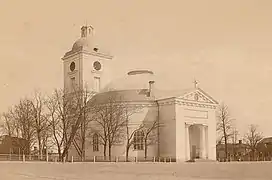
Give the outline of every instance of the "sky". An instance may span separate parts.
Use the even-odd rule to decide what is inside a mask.
[[[271,112],[272,94],[272,19],[272,0],[230,0],[226,1],[210,0],[170,0],[166,1],[148,0],[79,0],[75,1],[59,0],[38,1],[34,0],[0,0],[0,20],[1,24],[0,33],[0,64],[1,70],[0,83],[0,112],[4,112],[11,106],[17,103],[20,98],[30,95],[37,89],[50,94],[54,88],[63,88],[63,73],[61,57],[70,50],[73,44],[80,36],[80,27],[87,23],[95,28],[95,40],[102,48],[110,52],[114,57],[114,64],[113,71],[117,77],[124,75],[130,69],[152,69],[159,80],[156,84],[157,89],[180,89],[193,87],[194,77],[199,81],[199,87],[205,91],[215,99],[228,105],[230,112],[241,135],[246,132],[250,124],[257,124],[265,136],[272,136],[271,128],[272,124]]]

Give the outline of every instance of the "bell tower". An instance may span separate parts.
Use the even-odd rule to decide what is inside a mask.
[[[111,79],[110,66],[113,56],[110,55],[101,51],[99,47],[95,45],[94,36],[94,28],[91,26],[81,26],[81,36],[73,45],[71,50],[66,53],[62,59],[63,60],[64,82],[64,90],[67,92],[72,92],[76,88],[86,88],[90,91],[98,93],[103,89],[105,85],[109,83]]]

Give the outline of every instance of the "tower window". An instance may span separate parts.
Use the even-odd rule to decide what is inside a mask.
[[[99,151],[99,138],[97,134],[95,133],[93,136],[93,151]]]
[[[144,132],[142,131],[136,131],[134,135],[134,140],[133,138],[134,144],[134,150],[141,150],[145,149],[143,147],[144,136]]]
[[[76,85],[76,81],[75,77],[71,77],[71,87],[74,88],[75,88]]]
[[[100,88],[100,77],[94,77],[94,90],[97,92],[99,92]]]
[[[70,65],[70,71],[74,71],[75,69],[75,62],[72,62]]]

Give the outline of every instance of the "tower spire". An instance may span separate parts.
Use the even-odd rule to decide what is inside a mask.
[[[87,24],[87,19],[85,22],[85,26],[84,24],[81,28],[81,37],[93,36],[93,32],[94,28],[91,26]]]

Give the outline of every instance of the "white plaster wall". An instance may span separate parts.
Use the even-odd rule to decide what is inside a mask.
[[[184,117],[184,113],[183,111],[184,107],[177,104],[175,105],[176,113],[176,135],[175,133],[176,139],[176,155],[177,161],[185,161],[186,159],[186,143],[185,126]]]
[[[159,152],[161,157],[167,157],[176,158],[176,113],[175,104],[168,104],[170,105],[164,104],[166,105],[160,105],[159,108],[159,118],[161,126],[159,129]]]
[[[209,114],[208,129],[208,133],[207,131],[208,137],[208,147],[209,151],[208,154],[208,158],[212,160],[216,160],[216,110],[214,109],[209,109]]]
[[[112,59],[109,59],[96,56],[89,54],[86,53],[82,54],[82,56],[83,61],[82,62],[82,80],[83,86],[87,85],[88,88],[92,90],[96,90],[94,88],[94,77],[100,77],[100,88],[103,89],[107,83],[108,84],[111,80],[111,69]],[[99,61],[101,64],[101,70],[97,71],[93,68],[93,64],[95,61]]]
[[[80,54],[76,54],[72,56],[71,56],[66,59],[63,60],[63,64],[64,82],[64,89],[68,91],[71,91],[71,77],[75,77],[76,79],[76,83],[79,84],[80,82],[81,63],[81,56]],[[70,66],[71,62],[75,62],[75,70],[72,72],[71,73]]]
[[[152,106],[150,107],[142,107],[144,108],[140,110],[140,112],[134,114],[130,117],[129,124],[130,122],[129,128],[130,134],[136,129],[138,128],[142,121],[148,121],[152,122],[156,120],[157,116],[157,108],[156,106]],[[126,134],[124,134],[119,142],[112,147],[111,155],[115,157],[116,156],[117,156],[124,159],[126,155]],[[99,151],[95,152],[93,151],[92,140],[92,135],[90,135],[90,138],[89,137],[86,143],[86,153],[85,153],[87,157],[100,156],[101,158],[104,154],[103,151],[104,149],[102,143],[99,147]],[[148,157],[152,157],[157,156],[158,147],[157,142],[153,144],[148,146],[147,155]],[[129,156],[133,159],[132,157],[144,158],[144,150],[139,150],[137,151],[133,149],[133,145],[131,145],[129,153]],[[93,128],[92,129],[93,132],[89,132],[89,134],[91,134],[95,132],[95,131],[99,131],[99,126],[94,122],[93,122],[89,125]],[[107,157],[108,155],[108,146],[107,148]]]

